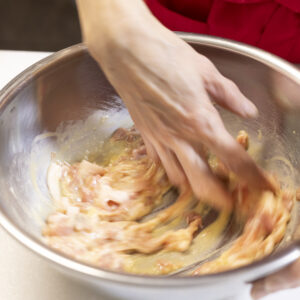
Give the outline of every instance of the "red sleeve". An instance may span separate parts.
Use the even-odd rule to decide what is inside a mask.
[[[185,16],[180,13],[174,11],[165,6],[158,0],[144,0],[152,12],[165,26],[174,31],[179,31],[197,33],[202,33],[207,34],[207,24],[203,22],[198,21]]]
[[[151,10],[164,25],[170,29],[176,31],[181,31],[214,35],[239,41],[259,47],[294,62],[300,63],[300,0],[211,0],[202,0],[211,6],[197,6],[201,0],[145,0]],[[209,12],[204,10],[209,8]]]
[[[284,6],[285,6],[293,11],[297,13],[300,13],[300,0],[275,0],[279,3]]]

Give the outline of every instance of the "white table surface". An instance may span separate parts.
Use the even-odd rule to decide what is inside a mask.
[[[84,300],[105,300],[87,288],[79,285],[55,270],[45,261],[30,251],[26,249],[11,237],[0,227],[0,300]],[[40,52],[7,51],[0,50],[0,89],[15,76],[27,67],[48,55],[50,53]],[[280,300],[284,299],[295,300],[300,300],[300,288],[280,292],[263,298],[265,300]],[[241,300],[250,300],[249,295],[245,295]]]

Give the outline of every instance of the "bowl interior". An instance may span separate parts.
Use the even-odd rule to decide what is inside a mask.
[[[86,151],[95,151],[99,143],[119,127],[130,125],[132,121],[118,96],[84,46],[74,46],[48,59],[27,71],[1,93],[0,116],[0,209],[18,228],[36,240],[41,241],[41,227],[52,206],[46,184],[46,175],[52,152],[57,152],[60,158],[74,161],[83,157]],[[251,135],[251,146],[250,150],[259,164],[278,175],[283,185],[294,188],[298,186],[299,160],[300,110],[294,103],[299,87],[293,80],[278,69],[245,55],[198,42],[190,43],[199,52],[211,59],[223,75],[233,80],[247,97],[253,101],[260,111],[259,119],[253,120],[244,120],[220,108],[227,129],[235,136],[240,129],[246,130]],[[295,237],[298,220],[298,207],[296,204],[288,231],[281,247],[288,245]]]

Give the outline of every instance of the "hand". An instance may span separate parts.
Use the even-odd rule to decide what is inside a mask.
[[[257,281],[254,284],[251,292],[253,299],[259,299],[271,293],[281,290],[290,288],[294,288],[300,286],[300,259],[294,263],[287,267],[265,278]]]
[[[217,155],[228,168],[249,184],[261,188],[269,188],[270,184],[264,174],[231,135],[227,132],[219,115],[211,100],[245,118],[257,116],[257,111],[254,105],[242,94],[234,83],[221,75],[215,67],[207,58],[193,50],[190,46],[160,24],[149,12],[141,0],[127,2],[112,0],[99,0],[98,5],[94,6],[97,1],[78,1],[84,39],[92,55],[100,65],[110,81],[125,103],[134,121],[144,140],[149,155],[155,160],[161,161],[171,182],[179,187],[188,180],[196,196],[219,208],[231,208],[231,198],[222,185],[212,173],[206,161],[204,148],[208,148]]]

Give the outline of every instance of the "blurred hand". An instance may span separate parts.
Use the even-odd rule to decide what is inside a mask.
[[[212,173],[206,161],[204,148],[208,148],[216,154],[228,168],[238,175],[240,179],[253,186],[261,188],[270,188],[269,183],[264,174],[243,149],[226,130],[218,112],[212,103],[211,98],[218,104],[245,118],[257,116],[257,109],[239,90],[233,82],[222,76],[210,61],[160,24],[149,12],[141,0],[126,2],[113,0],[83,1],[78,2],[84,40],[90,52],[100,65],[110,81],[125,103],[133,119],[145,142],[148,153],[153,159],[161,161],[171,182],[179,187],[188,180],[196,196],[219,208],[231,208],[231,199],[220,182]]]
[[[300,286],[300,259],[294,263],[287,267],[263,279],[256,281],[253,286],[251,293],[254,299],[259,299],[271,293],[281,290],[290,288],[294,288]]]

